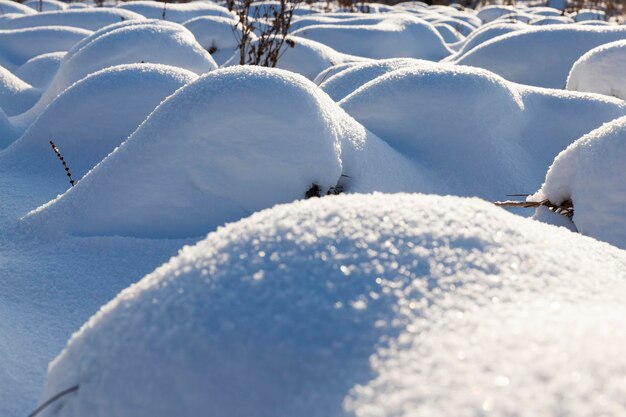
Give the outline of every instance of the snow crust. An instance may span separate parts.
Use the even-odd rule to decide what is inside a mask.
[[[593,92],[617,97],[626,100],[626,40],[604,44],[591,50],[579,58],[573,66],[568,77],[566,88],[569,90]]]
[[[534,416],[550,412],[581,417],[598,410],[613,415],[623,413],[622,366],[625,252],[571,232],[515,216],[479,200],[417,195],[358,195],[333,197],[275,207],[218,230],[193,247],[185,247],[178,256],[117,296],[79,330],[51,365],[41,401],[77,383],[80,390],[62,399],[45,416],[169,416],[179,413],[189,416],[255,415],[260,416],[473,416],[487,411],[493,416]]]

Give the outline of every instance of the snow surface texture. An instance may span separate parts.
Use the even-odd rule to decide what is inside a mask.
[[[484,201],[417,195],[357,195],[333,197],[276,207],[216,231],[117,296],[75,334],[64,351],[52,362],[41,401],[77,384],[79,389],[48,409],[44,416],[247,416],[271,417],[400,416],[510,416],[620,414],[626,412],[623,383],[624,305],[626,253],[583,236],[509,214]]]
[[[16,119],[15,123],[21,126],[29,126],[50,102],[68,87],[88,75],[99,70],[116,65],[142,62],[169,65],[185,69],[202,74],[218,67],[208,52],[197,43],[192,33],[180,25],[169,22],[143,20],[141,21],[127,21],[108,26],[94,33],[75,45],[64,57],[56,74],[45,93],[34,107]]]
[[[169,3],[165,5],[161,2],[153,1],[134,1],[121,4],[118,8],[129,10],[151,19],[161,19],[181,23],[196,17],[203,16],[212,16],[231,17],[234,15],[226,8],[211,2],[205,1],[197,1],[186,3]]]
[[[620,98],[626,100],[626,40],[604,44],[591,50],[581,57],[573,66],[567,81],[567,90],[584,91],[604,94]]]
[[[573,221],[579,232],[610,243],[626,250],[626,172],[624,165],[626,154],[626,117],[622,117],[604,125],[579,139],[558,155],[547,174],[545,182],[540,191],[530,199],[539,201],[546,198],[558,205],[567,200],[571,200],[574,207]]]
[[[79,28],[89,30],[96,30],[108,25],[127,20],[140,19],[144,19],[141,15],[125,10],[110,8],[91,8],[87,9],[81,9],[57,11],[45,12],[18,17],[13,19],[0,21],[0,29],[16,29],[40,27],[51,26],[63,26]]]
[[[39,99],[40,91],[34,88],[20,79],[5,68],[0,67],[0,107],[9,117],[23,112],[28,109]]]
[[[37,88],[45,90],[56,73],[65,54],[65,52],[51,52],[53,53],[42,54],[30,59],[15,70],[15,75],[26,82]]]
[[[565,86],[568,74],[572,66],[579,57],[588,51],[596,47],[609,42],[626,39],[626,27],[597,27],[566,25],[539,27],[528,30],[517,31],[496,37],[480,45],[453,62],[459,64],[468,65],[487,69],[500,75],[508,80],[529,85],[561,89]]]

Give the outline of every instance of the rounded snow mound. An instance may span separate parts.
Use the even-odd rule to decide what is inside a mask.
[[[443,178],[448,183],[444,191],[460,195],[492,196],[523,179],[526,165],[522,157],[512,157],[520,152],[509,133],[520,127],[523,121],[523,103],[517,91],[510,87],[506,81],[496,75],[480,69],[450,65],[433,65],[409,66],[389,72],[365,84],[339,102],[342,108],[369,130],[400,152],[424,165],[434,178]]]
[[[36,11],[50,11],[63,10],[68,8],[68,4],[60,1],[54,0],[29,0],[22,3],[22,4],[31,8]]]
[[[0,21],[0,29],[17,29],[50,26],[65,26],[79,28],[89,30],[96,30],[108,25],[127,20],[144,19],[144,17],[139,14],[117,8],[89,8],[85,9],[70,9],[55,11],[44,12],[23,16],[8,20]]]
[[[626,116],[605,124],[579,139],[558,155],[547,173],[545,181],[540,191],[531,198],[535,201],[547,200],[559,206],[570,199],[574,211],[573,222],[580,233],[608,242],[626,250],[626,172],[624,168],[626,159]]]
[[[33,9],[27,6],[14,1],[8,0],[0,0],[0,6],[3,15],[13,14],[18,15],[27,15],[37,13]]]
[[[174,66],[202,74],[218,67],[208,52],[197,43],[192,33],[179,24],[159,21],[142,21],[140,22],[122,22],[111,28],[104,28],[84,40],[66,54],[56,74],[41,99],[33,109],[20,117],[17,123],[24,126],[29,125],[45,108],[55,98],[68,87],[91,73],[116,65],[138,63],[150,63]]]
[[[384,15],[357,19],[352,19],[346,23],[323,24],[308,26],[293,32],[294,35],[318,41],[342,53],[378,59],[383,58],[408,57],[437,61],[447,56],[451,53],[442,37],[432,25],[424,20],[408,14],[382,14]]]
[[[574,25],[552,25],[543,27],[534,27],[530,30],[523,30],[496,37],[480,45],[454,61],[455,63],[488,69],[513,82],[535,86],[561,89],[565,86],[568,74],[576,60],[589,50],[609,42],[626,39],[626,27],[593,27]]]
[[[237,37],[242,35],[236,20],[231,17],[209,16],[201,16],[184,22],[184,26],[193,33],[197,41],[203,48],[211,53],[218,65],[221,65],[232,56],[233,53],[238,47]],[[256,36],[251,32],[251,39],[255,40]]]
[[[478,29],[468,36],[455,54],[445,59],[447,61],[459,58],[474,48],[498,36],[526,28],[526,25],[516,22],[509,22],[507,23],[493,23]]]
[[[9,145],[16,139],[19,134],[18,130],[15,128],[8,118],[5,112],[0,108],[0,149],[4,149]]]
[[[227,222],[237,220],[255,211],[280,203],[301,199],[315,183],[322,194],[337,184],[341,174],[340,147],[341,126],[337,120],[337,108],[330,98],[302,76],[285,71],[260,67],[238,66],[209,73],[179,90],[160,105],[132,136],[65,195],[30,214],[33,220],[77,234],[90,234],[159,237],[181,237],[201,235]]]
[[[83,29],[60,26],[45,26],[47,27],[30,28],[14,30],[0,30],[0,65],[12,71],[19,67],[32,58],[43,54],[62,51],[67,51],[84,38],[93,33]]]
[[[5,152],[3,158],[19,166],[21,174],[45,177],[50,181],[54,180],[57,187],[50,187],[50,198],[67,189],[69,182],[62,167],[51,149],[49,141],[53,141],[61,151],[71,170],[74,180],[78,180],[126,139],[164,99],[181,87],[197,78],[196,74],[180,68],[151,64],[131,64],[108,68],[90,75],[68,88],[51,103],[16,143]]]
[[[6,69],[0,66],[0,107],[6,115],[11,116],[22,113],[30,108],[36,103],[40,96],[41,92],[16,76]]]
[[[119,416],[257,416],[261,417],[422,416],[481,415],[487,403],[491,416],[504,417],[513,409],[528,417],[552,412],[580,417],[609,406],[617,415],[625,411],[620,390],[605,389],[623,380],[623,325],[626,259],[624,252],[567,231],[515,216],[479,200],[419,195],[374,195],[335,196],[279,206],[222,228],[194,246],[183,248],[178,256],[117,296],[73,335],[65,350],[51,363],[41,402],[68,388],[78,386],[78,391],[60,399],[46,417]],[[572,243],[563,251],[563,241]]]
[[[33,86],[43,90],[47,87],[57,71],[66,52],[51,52],[53,53],[42,54],[30,59],[15,70],[15,75]]]
[[[413,66],[423,66],[431,63],[427,61],[408,58],[394,58],[396,59],[377,60],[373,62],[361,63],[352,66],[334,75],[327,78],[324,82],[320,84],[320,88],[326,92],[333,100],[340,101],[360,87],[370,81],[389,72],[402,68]]]
[[[370,61],[369,59],[345,54],[338,52],[331,48],[319,42],[296,36],[289,36],[281,48],[280,57],[276,67],[300,74],[311,80],[315,79],[318,74],[336,64]],[[223,66],[239,65],[240,54],[237,50]],[[256,40],[251,43],[255,44],[259,41]]]
[[[516,13],[516,9],[512,6],[500,5],[492,5],[481,8],[478,12],[477,17],[484,23],[488,23],[497,19],[504,16],[508,15],[512,13]]]
[[[570,72],[567,82],[567,89],[577,91],[593,92],[612,96],[626,100],[626,40],[622,40],[605,44],[591,50],[577,60]]]
[[[167,3],[165,6],[162,2],[152,1],[134,1],[130,2],[126,2],[120,5],[119,9],[129,10],[151,19],[161,19],[181,23],[196,17],[203,16],[212,16],[233,17],[233,14],[226,8],[215,3],[207,1],[196,1],[185,3]]]

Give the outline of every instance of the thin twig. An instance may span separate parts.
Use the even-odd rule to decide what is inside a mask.
[[[64,158],[57,146],[56,146],[52,140],[49,141],[49,142],[53,150],[61,162],[65,170],[70,182],[71,187],[73,187],[75,183],[74,179],[73,179],[71,171]]]
[[[76,385],[62,391],[50,398],[46,401],[30,414],[29,415],[28,417],[34,417],[51,404],[67,394],[78,391],[80,385]]]

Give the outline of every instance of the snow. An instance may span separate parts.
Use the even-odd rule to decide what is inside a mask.
[[[598,410],[614,416],[624,412],[622,381],[624,332],[623,326],[626,254],[622,251],[565,230],[524,219],[477,200],[419,195],[377,195],[331,197],[275,207],[215,231],[197,245],[185,247],[179,255],[118,295],[74,334],[63,352],[51,364],[41,401],[77,384],[78,391],[62,398],[44,416],[204,416],[208,415],[303,416],[480,416],[486,408],[493,416],[534,416],[549,412],[585,417]]]
[[[132,12],[124,10],[111,8],[90,8],[86,9],[76,9],[44,12],[18,17],[13,19],[0,21],[0,29],[4,30],[11,29],[18,29],[51,26],[65,26],[79,28],[89,30],[96,30],[108,25],[127,20],[142,19],[142,16]]]
[[[593,92],[617,97],[626,100],[626,50],[626,40],[604,44],[591,50],[578,59],[572,68],[568,77],[566,88],[569,90]]]
[[[518,31],[494,38],[477,47],[454,62],[458,64],[474,66],[487,69],[500,75],[508,80],[524,84],[552,88],[562,88],[566,85],[567,76],[572,66],[579,57],[588,51],[600,45],[617,40],[626,39],[626,27],[607,27],[568,25],[538,27],[531,30]]]
[[[44,27],[30,28],[14,30],[0,30],[0,65],[11,71],[22,65],[32,58],[43,54],[68,50],[75,44],[92,33],[87,30],[62,26],[48,26]]]
[[[622,117],[605,124],[576,141],[558,155],[549,170],[541,190],[533,196],[531,200],[541,200],[545,198],[558,205],[567,200],[571,200],[574,207],[573,222],[580,233],[608,242],[626,250],[626,189],[626,172],[624,168],[624,158],[626,158],[626,117]]]
[[[2,15],[17,14],[21,14],[26,15],[33,14],[36,12],[28,6],[9,0],[0,0],[0,7],[2,11]]]
[[[425,21],[407,14],[392,14],[388,16],[361,18],[346,23],[322,24],[308,26],[293,32],[294,35],[314,40],[325,44],[336,50],[347,54],[379,59],[383,58],[406,57],[426,59],[437,61],[450,54],[442,37],[432,25]]]
[[[63,10],[68,8],[68,4],[60,1],[54,0],[29,0],[22,3],[22,4],[31,8],[36,11],[48,11]]]
[[[197,41],[205,50],[210,51],[211,55],[218,65],[221,65],[231,57],[234,51],[238,49],[237,31],[240,37],[241,31],[237,26],[237,21],[230,17],[208,16],[203,16],[191,19],[183,23],[188,30],[192,32]],[[251,38],[256,38],[253,32]]]
[[[119,8],[137,13],[151,19],[162,19],[173,22],[182,23],[193,18],[201,16],[210,16],[231,17],[234,15],[226,8],[211,2],[205,1],[197,1],[185,3],[170,3],[164,4],[163,2],[151,1],[133,1],[121,4]]]
[[[117,65],[143,62],[176,66],[200,74],[216,69],[217,65],[208,52],[197,43],[192,33],[179,24],[151,20],[138,22],[121,22],[113,27],[106,27],[78,43],[65,55],[55,76],[40,100],[30,111],[19,116],[14,122],[20,126],[29,126],[54,98],[75,82],[98,70]]]
[[[6,115],[11,116],[18,114],[27,110],[39,99],[41,92],[20,79],[5,68],[0,67],[0,107]]]
[[[116,235],[146,237],[180,237],[199,236],[227,222],[237,220],[255,211],[280,203],[302,198],[312,184],[317,184],[323,192],[336,185],[341,173],[339,129],[331,111],[334,103],[303,77],[285,71],[239,66],[209,73],[179,90],[162,103],[129,139],[72,189],[58,199],[30,214],[29,219],[45,228],[52,226],[80,235]],[[294,131],[284,120],[300,127]]]
[[[45,90],[56,73],[66,52],[52,52],[33,57],[27,61],[15,70],[15,75],[35,87],[40,89]]]
[[[73,85],[57,97],[19,139],[0,158],[4,166],[10,166],[36,181],[45,181],[49,182],[48,191],[41,196],[41,204],[65,191],[69,185],[65,172],[51,149],[49,141],[54,141],[70,166],[73,178],[79,180],[127,138],[163,100],[181,87],[196,79],[197,75],[189,71],[178,68],[152,64],[130,64],[111,67],[91,74]]]

